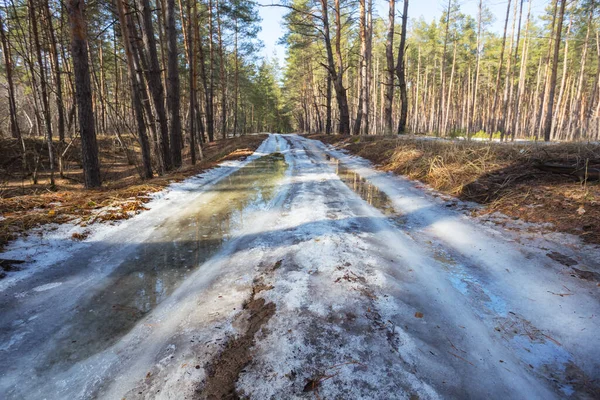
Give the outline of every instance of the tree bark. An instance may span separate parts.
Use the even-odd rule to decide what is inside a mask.
[[[70,24],[72,57],[74,69],[76,98],[78,107],[80,135],[81,139],[83,164],[84,184],[86,188],[93,188],[101,186],[101,181],[98,157],[98,152],[91,95],[92,91],[91,86],[88,56],[86,24],[84,14],[84,0],[70,0],[68,4],[68,12]]]
[[[225,69],[225,65],[224,50],[222,36],[222,27],[220,11],[220,5],[219,0],[216,0],[217,33],[218,37],[219,51],[218,49],[219,57],[219,70],[220,74],[221,94],[221,135],[224,140],[227,136],[227,131],[226,133],[227,125],[227,105],[226,101],[227,89]]]
[[[404,6],[402,18],[401,39],[398,51],[398,56],[396,68],[396,73],[398,77],[401,99],[401,106],[400,117],[398,127],[398,134],[402,134],[405,133],[408,109],[408,101],[405,68],[405,50],[406,46],[407,24],[409,0],[404,0]]]
[[[500,92],[500,78],[503,67],[505,49],[507,32],[508,23],[510,15],[511,0],[508,0],[506,16],[505,20],[503,37],[498,69],[496,77],[496,82],[494,88],[494,96],[492,108],[491,115],[494,120],[491,127],[490,132],[490,141],[496,129],[497,129],[498,121],[496,114],[498,99],[499,99],[498,95]]]
[[[360,53],[359,60],[359,74],[358,91],[359,93],[357,111],[357,115],[353,129],[353,134],[356,135],[360,134],[362,120],[365,114],[363,108],[364,98],[368,89],[367,86],[367,32],[366,9],[365,0],[359,0],[360,15],[359,18]]]
[[[549,85],[548,103],[546,113],[544,127],[544,141],[550,141],[551,137],[554,100],[554,95],[556,87],[556,82],[561,38],[566,2],[566,0],[561,0],[561,4],[558,18],[558,22],[555,31],[555,40],[551,74]]]
[[[196,152],[195,141],[196,129],[195,125],[196,99],[196,83],[195,74],[194,51],[193,29],[192,22],[193,20],[191,2],[196,0],[187,0],[188,33],[187,37],[188,41],[188,54],[189,76],[189,91],[190,89],[189,98],[190,102],[189,109],[189,136],[190,144],[191,162],[194,166],[196,162]]]
[[[4,57],[8,89],[9,112],[11,131],[11,136],[21,142],[21,134],[18,123],[14,84],[12,72],[12,58],[9,45],[4,26],[4,21],[0,13],[0,39],[2,43],[2,51]]]
[[[165,98],[161,75],[161,68],[158,56],[156,40],[152,16],[152,11],[149,0],[137,0],[138,8],[142,10],[142,19],[143,23],[142,34],[142,38],[145,50],[148,55],[149,67],[145,72],[146,78],[159,124],[160,134],[160,144],[161,168],[163,172],[172,168],[171,156],[169,146],[169,140],[168,121],[165,106]]]
[[[384,104],[384,129],[385,133],[392,133],[393,126],[392,111],[394,92],[395,69],[394,60],[393,41],[394,43],[395,15],[395,0],[389,0],[388,27],[386,46],[386,57],[387,67],[385,77]]]
[[[338,129],[340,134],[345,135],[350,135],[350,120],[346,89],[343,82],[344,67],[341,49],[342,22],[341,15],[340,0],[335,0],[335,13],[336,29],[335,48],[337,64],[337,73],[334,67],[333,71],[335,76],[334,84],[339,110],[339,116],[340,120]],[[324,15],[327,19],[327,0],[321,0]],[[326,36],[329,37],[329,25],[327,21],[327,32]],[[331,45],[329,42],[329,52],[331,52]]]
[[[28,6],[29,10],[29,15],[32,32],[32,37],[36,54],[39,70],[42,107],[43,119],[47,142],[49,158],[50,182],[51,186],[55,186],[54,173],[54,166],[55,162],[54,158],[53,137],[47,85],[46,76],[38,30],[38,19],[35,12],[37,5],[31,0],[29,0]]]
[[[124,0],[117,0],[116,2],[119,20],[121,27],[123,42],[127,63],[129,79],[130,79],[132,101],[137,125],[137,130],[142,150],[143,169],[140,177],[150,180],[153,176],[150,154],[150,147],[147,135],[141,94],[144,89],[138,73],[137,74],[138,67],[135,59],[129,32],[130,26],[129,14],[126,10]]]
[[[328,72],[326,80],[326,120],[325,131],[328,136],[332,133],[332,77]]]
[[[44,5],[44,9],[47,21],[50,41],[50,51],[54,66],[54,72],[56,102],[58,117],[57,125],[59,138],[60,143],[64,143],[65,137],[65,128],[64,107],[62,89],[62,81],[59,61],[58,52],[58,48],[54,28],[52,22],[52,18],[48,0],[45,0]]]
[[[171,158],[174,169],[182,166],[182,157],[181,153],[182,145],[181,116],[180,118],[180,86],[178,64],[177,36],[175,12],[175,0],[167,0],[166,18],[167,30],[167,47],[168,51],[167,62],[168,77],[167,94],[167,101],[170,123],[170,140]]]

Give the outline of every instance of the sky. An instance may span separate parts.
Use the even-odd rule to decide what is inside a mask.
[[[285,47],[276,43],[283,36],[284,31],[281,25],[283,15],[288,11],[284,8],[268,6],[274,4],[278,4],[278,0],[259,0],[258,3],[262,5],[259,10],[262,21],[262,30],[258,36],[264,42],[263,55],[269,58],[276,56],[283,66],[285,55]],[[409,4],[409,18],[416,19],[422,16],[428,21],[440,18],[448,1],[442,0],[412,0]],[[492,29],[498,32],[502,32],[508,0],[484,0],[484,4],[492,11],[495,19]],[[462,12],[473,16],[477,15],[478,0],[460,0]],[[388,2],[384,0],[374,0],[377,15],[387,17]],[[549,0],[532,0],[532,14],[536,15],[542,12]],[[397,19],[399,19],[403,4],[401,0],[396,0]]]

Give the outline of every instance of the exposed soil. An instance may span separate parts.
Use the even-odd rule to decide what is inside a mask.
[[[436,140],[421,140],[407,137],[387,136],[338,136],[312,135],[312,139],[317,139],[372,161],[381,170],[404,175],[411,179],[422,181],[439,191],[465,200],[487,205],[480,213],[500,212],[512,217],[529,222],[550,223],[559,231],[571,233],[579,236],[588,243],[600,243],[600,184],[591,180],[582,183],[577,174],[571,173],[562,174],[540,169],[541,164],[554,164],[570,166],[579,171],[600,169],[600,145],[580,143],[544,145],[534,144],[513,144]]]
[[[275,303],[267,302],[262,298],[256,298],[257,294],[263,291],[273,289],[272,285],[267,284],[260,278],[254,282],[250,299],[244,304],[243,311],[239,317],[245,329],[240,336],[229,341],[224,349],[210,364],[207,369],[208,375],[204,387],[198,390],[200,398],[212,400],[217,399],[236,399],[240,398],[235,386],[241,372],[252,361],[252,354],[251,349],[255,342],[255,336],[261,328],[275,313],[276,308]]]
[[[125,148],[115,144],[113,138],[99,138],[100,158],[102,167],[103,187],[98,190],[84,190],[82,183],[83,179],[80,162],[81,155],[78,149],[78,143],[74,143],[67,153],[70,161],[62,179],[56,173],[56,185],[51,187],[43,170],[45,163],[42,141],[31,140],[27,142],[27,149],[39,148],[39,182],[36,186],[31,183],[31,174],[28,168],[24,170],[17,142],[5,139],[0,141],[0,160],[4,160],[0,166],[0,243],[0,249],[11,240],[30,229],[48,223],[64,223],[80,217],[84,225],[99,221],[110,221],[130,218],[133,212],[145,210],[144,204],[152,199],[147,195],[161,190],[171,183],[179,181],[213,167],[218,163],[227,160],[244,158],[252,154],[264,139],[264,135],[246,136],[209,143],[204,146],[204,159],[192,167],[188,154],[184,161],[184,166],[177,170],[150,180],[143,180],[139,177],[136,166],[130,164],[130,160],[137,160],[130,147]],[[110,210],[101,213],[97,210],[110,205]],[[28,153],[29,163],[33,162],[33,156]],[[74,237],[76,241],[86,237]]]

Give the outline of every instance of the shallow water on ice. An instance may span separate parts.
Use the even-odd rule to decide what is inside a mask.
[[[357,173],[346,167],[336,158],[326,155],[327,159],[333,164],[336,173],[339,177],[350,189],[356,193],[365,201],[382,212],[392,222],[396,225],[403,225],[405,221],[404,217],[394,208],[393,203],[389,196],[372,184],[366,179]]]
[[[131,244],[137,246],[135,251],[128,257],[103,281],[103,285],[86,303],[79,306],[69,324],[59,335],[58,342],[43,364],[45,368],[50,366],[67,368],[73,363],[86,358],[109,347],[125,334],[142,318],[175,290],[179,284],[205,261],[217,252],[235,231],[252,222],[246,218],[253,211],[267,207],[274,196],[287,167],[282,154],[275,153],[256,160],[227,177],[208,189],[184,210],[172,210],[172,216],[166,215],[164,220],[144,243],[135,244],[133,236]]]

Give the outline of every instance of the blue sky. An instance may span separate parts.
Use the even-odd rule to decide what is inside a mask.
[[[262,18],[262,30],[258,36],[264,43],[263,54],[270,59],[275,53],[282,64],[285,54],[285,47],[276,44],[278,40],[284,33],[281,25],[282,17],[286,12],[285,8],[277,7],[260,7],[259,11]],[[409,5],[409,18],[417,18],[422,16],[427,20],[440,17],[448,1],[442,0],[412,0]],[[506,7],[508,0],[484,0],[484,4],[491,10],[496,19],[492,29],[500,32],[503,27],[503,21],[506,11]],[[478,0],[462,0],[460,3],[462,12],[476,16],[477,14]],[[387,13],[388,2],[384,0],[374,0],[377,14],[385,17]],[[533,14],[538,14],[542,11],[548,2],[547,0],[533,0],[532,6]],[[278,4],[278,0],[258,0],[259,4],[265,5]],[[397,18],[398,18],[403,4],[401,0],[396,0]]]

